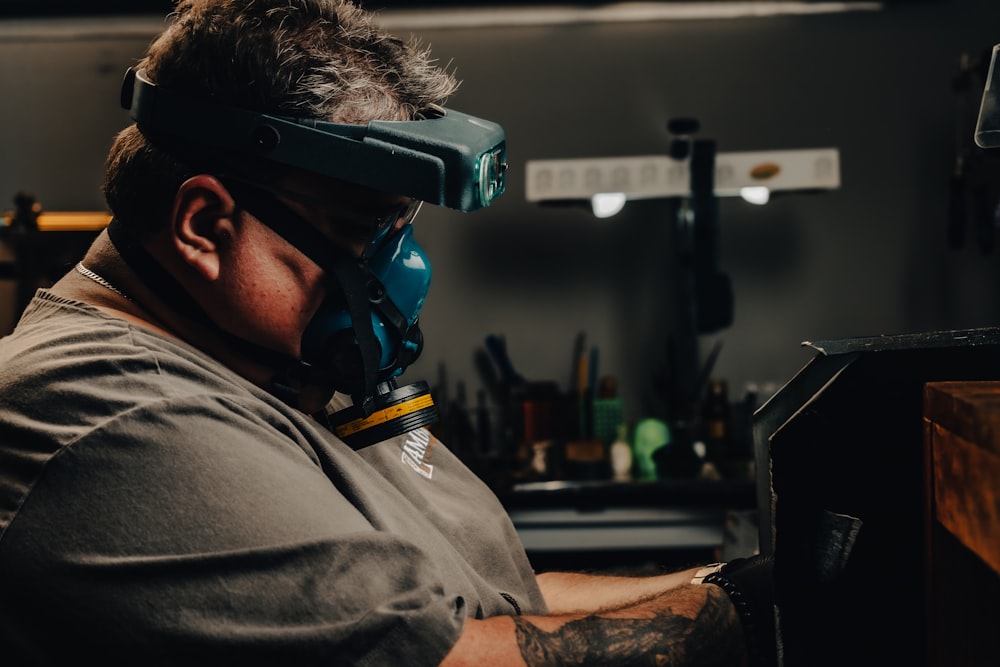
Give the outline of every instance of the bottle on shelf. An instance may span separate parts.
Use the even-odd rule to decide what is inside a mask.
[[[615,438],[611,444],[609,450],[609,454],[613,478],[614,481],[630,481],[632,478],[632,471],[633,459],[632,448],[627,438],[627,434],[628,430],[626,424],[619,424]]]
[[[702,415],[703,439],[706,449],[706,459],[718,465],[726,463],[731,456],[732,422],[731,406],[729,402],[727,380],[719,378],[713,378],[709,383],[707,393],[702,408]]]

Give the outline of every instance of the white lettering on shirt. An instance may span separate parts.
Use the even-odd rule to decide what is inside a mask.
[[[433,465],[429,464],[430,446],[430,437],[426,429],[420,428],[408,433],[402,449],[402,461],[410,466],[417,472],[430,480],[433,473]]]

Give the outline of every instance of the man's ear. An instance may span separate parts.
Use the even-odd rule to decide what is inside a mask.
[[[231,244],[235,231],[237,208],[231,195],[218,179],[211,175],[201,174],[187,179],[179,188],[175,196],[171,222],[171,240],[180,260],[208,280],[214,280],[218,277],[220,268],[220,252],[224,252]]]

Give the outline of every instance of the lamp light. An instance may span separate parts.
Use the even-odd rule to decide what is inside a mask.
[[[758,205],[762,205],[767,204],[770,198],[770,189],[765,186],[747,186],[740,189],[740,197],[745,201],[751,204]]]
[[[598,218],[608,218],[614,216],[622,210],[627,200],[625,192],[606,192],[604,193],[596,193],[591,198],[591,205],[594,216]]]

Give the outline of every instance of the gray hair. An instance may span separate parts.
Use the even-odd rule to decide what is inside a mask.
[[[405,42],[379,30],[373,15],[347,0],[179,0],[167,27],[151,44],[137,67],[144,69],[155,84],[216,102],[261,112],[335,122],[363,124],[371,120],[405,120],[415,118],[431,105],[442,105],[458,86],[456,77],[436,65],[429,52],[415,39]],[[176,140],[152,141],[133,125],[120,132],[108,154],[103,190],[112,213],[141,237],[164,223],[177,189],[192,173],[211,172],[226,156],[199,154],[199,148]],[[243,165],[248,167],[266,172],[268,164]]]
[[[457,87],[456,79],[436,66],[429,53],[414,38],[408,43],[378,30],[374,15],[345,0],[180,0],[170,26],[151,46],[141,65],[158,85],[177,87],[251,109],[337,122],[362,123],[373,119],[396,120],[410,119],[431,104],[441,104]]]

